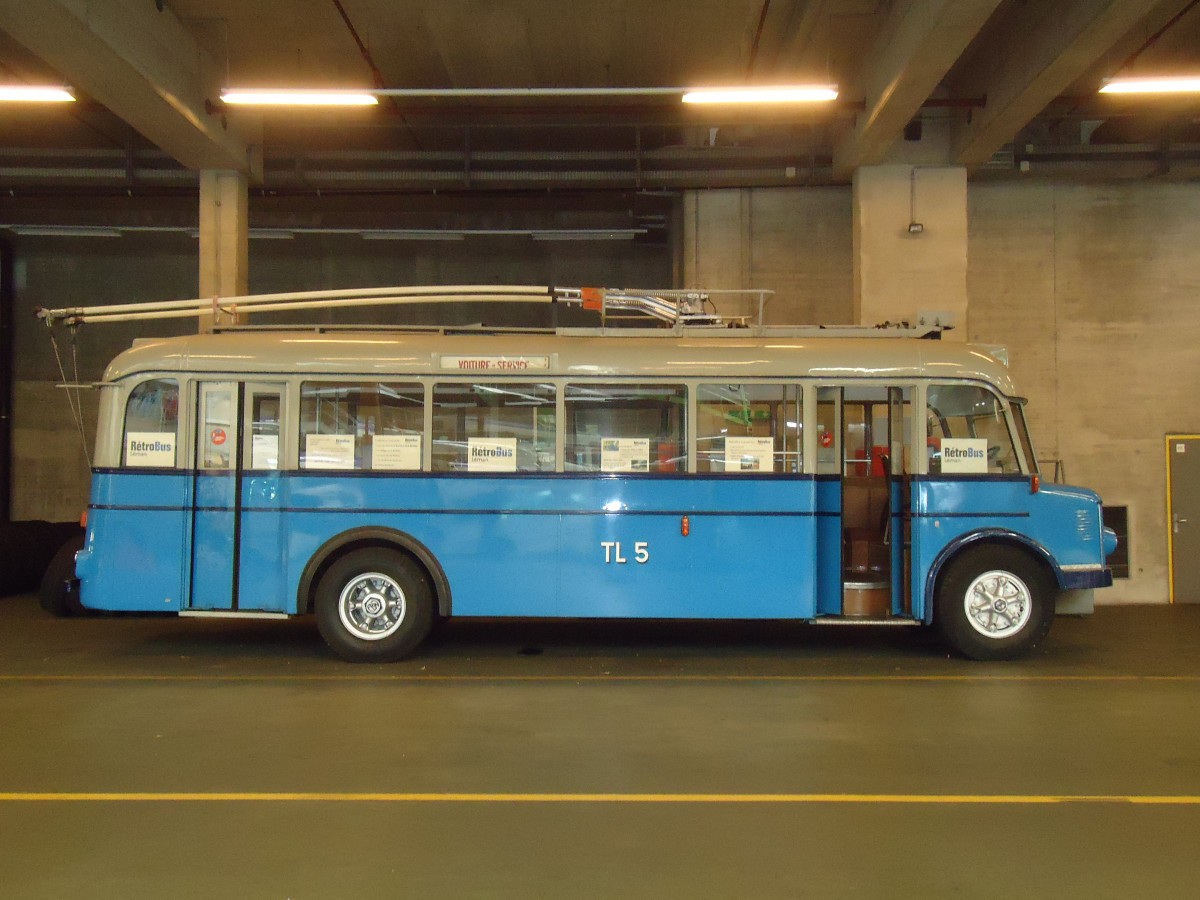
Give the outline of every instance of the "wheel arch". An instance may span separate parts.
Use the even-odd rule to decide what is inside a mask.
[[[324,572],[338,559],[355,550],[372,547],[398,550],[410,556],[428,572],[433,589],[439,615],[449,616],[451,608],[451,591],[447,577],[436,557],[423,543],[405,532],[382,526],[364,526],[340,533],[320,546],[307,563],[301,575],[297,590],[297,609],[300,614],[313,613],[314,590]]]
[[[925,624],[932,624],[935,604],[933,600],[940,586],[940,581],[949,563],[967,551],[992,546],[1006,546],[1021,550],[1046,572],[1055,586],[1061,588],[1062,581],[1060,571],[1049,551],[1039,543],[1022,534],[1004,529],[982,529],[958,537],[945,546],[935,559],[926,576],[925,595],[927,599],[924,618]]]

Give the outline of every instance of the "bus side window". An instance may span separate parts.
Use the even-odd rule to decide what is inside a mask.
[[[301,385],[300,440],[300,468],[305,469],[352,469],[414,471],[421,469],[423,426],[423,387],[416,383],[386,383],[306,382]]]
[[[129,467],[171,468],[175,466],[178,434],[179,390],[177,381],[173,379],[155,379],[140,383],[131,391],[126,406],[123,437],[122,464]]]
[[[556,392],[553,384],[499,382],[487,384],[451,382],[434,385],[432,463],[434,471],[475,472],[552,472],[555,468],[556,419]]]
[[[802,468],[801,411],[801,393],[798,384],[702,384],[697,391],[697,472],[755,473],[768,472],[799,472]]]
[[[686,388],[680,385],[607,383],[567,384],[565,398],[567,421],[564,469],[570,471],[645,473],[650,472],[680,472],[686,470],[686,446],[684,430],[684,410],[686,406]]]

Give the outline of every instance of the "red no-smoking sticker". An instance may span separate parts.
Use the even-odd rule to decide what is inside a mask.
[[[822,447],[827,448],[832,447],[834,442],[834,437],[832,432],[827,431],[820,433],[819,442]]]
[[[217,428],[212,430],[210,437],[210,442],[214,445],[218,446],[224,444],[227,438],[227,435],[224,429]]]

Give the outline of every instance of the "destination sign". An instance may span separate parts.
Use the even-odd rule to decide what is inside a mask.
[[[441,368],[449,370],[488,372],[519,372],[533,370],[547,370],[550,366],[549,356],[442,356],[440,360]]]

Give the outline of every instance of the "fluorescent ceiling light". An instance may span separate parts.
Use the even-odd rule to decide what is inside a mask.
[[[320,106],[369,106],[378,104],[378,98],[371,93],[363,91],[333,90],[279,90],[257,89],[228,89],[221,94],[221,99],[224,103],[234,105]]]
[[[361,237],[365,240],[403,240],[426,241],[460,241],[465,240],[465,234],[461,231],[413,229],[383,229],[385,230],[361,231]]]
[[[121,231],[117,229],[99,226],[53,226],[21,225],[11,227],[16,234],[26,236],[65,237],[88,237],[121,238]]]
[[[382,88],[371,91],[373,95],[400,98],[541,98],[566,98],[585,97],[679,95],[687,89],[675,87],[645,87],[547,88],[406,88],[402,89]]]
[[[536,231],[531,234],[533,241],[600,241],[633,240],[639,235],[647,233],[645,228],[634,228],[633,229],[563,230]]]
[[[684,103],[785,103],[808,102],[828,102],[836,99],[838,95],[837,87],[833,85],[797,85],[791,86],[738,88],[734,87],[691,89],[684,93],[682,99]]]
[[[56,86],[4,85],[0,85],[0,101],[9,102],[74,102],[75,98],[68,88]]]
[[[1183,93],[1200,92],[1200,76],[1186,76],[1182,77],[1165,77],[1108,79],[1100,90],[1101,93]]]

